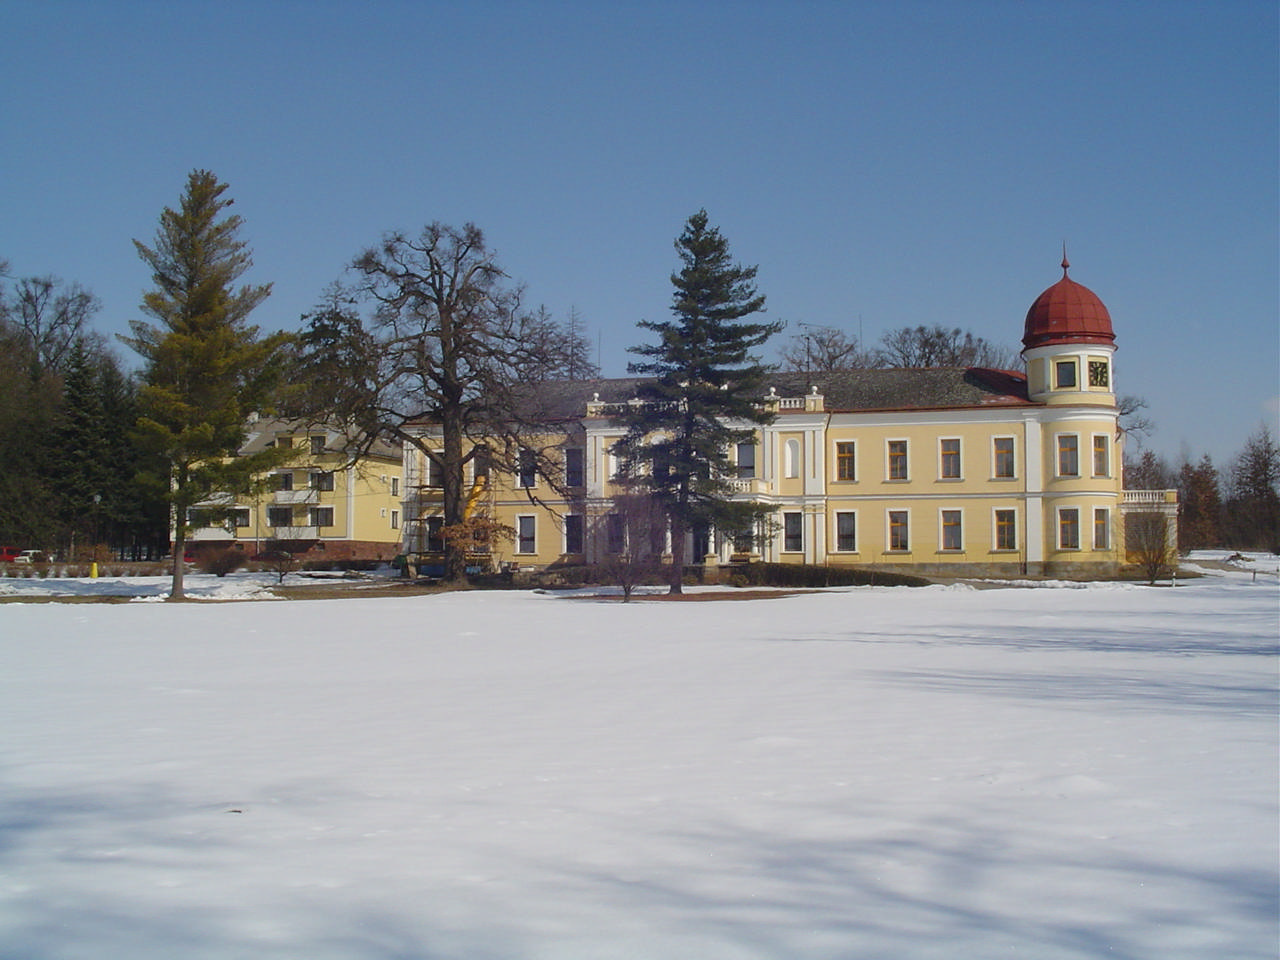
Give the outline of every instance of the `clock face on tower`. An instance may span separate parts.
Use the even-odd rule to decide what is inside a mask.
[[[1088,365],[1089,375],[1089,385],[1092,387],[1109,387],[1109,365],[1107,361],[1103,360],[1090,360]]]

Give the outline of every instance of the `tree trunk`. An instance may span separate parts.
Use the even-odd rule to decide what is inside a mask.
[[[184,563],[185,545],[186,540],[181,531],[177,531],[172,546],[171,590],[167,600],[171,602],[180,602],[185,600],[184,585],[184,579],[185,567]]]
[[[672,516],[671,529],[671,560],[670,594],[677,595],[682,594],[685,559],[686,539],[686,526],[682,518]]]

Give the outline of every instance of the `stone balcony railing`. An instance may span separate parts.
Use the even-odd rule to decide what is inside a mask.
[[[1174,504],[1178,503],[1178,491],[1174,489],[1164,490],[1123,490],[1123,504],[1128,505],[1141,505]]]

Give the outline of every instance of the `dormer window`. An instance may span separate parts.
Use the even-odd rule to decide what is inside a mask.
[[[1077,387],[1077,364],[1075,360],[1060,360],[1055,363],[1056,385],[1058,389],[1073,389]]]
[[[1107,361],[1103,359],[1092,359],[1088,361],[1089,381],[1089,386],[1099,388],[1109,388],[1109,365]]]

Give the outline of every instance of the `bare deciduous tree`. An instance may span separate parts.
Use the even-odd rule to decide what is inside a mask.
[[[1137,513],[1126,516],[1125,527],[1126,551],[1137,565],[1150,584],[1154,584],[1160,578],[1171,575],[1176,563],[1176,545],[1170,535],[1170,526],[1167,518],[1161,513]]]
[[[1000,346],[959,328],[948,329],[940,325],[930,327],[922,326],[905,327],[885,333],[876,355],[878,366],[892,368],[966,367],[984,367],[998,369],[1011,369],[1016,362],[1016,354],[1009,348]]]
[[[780,352],[780,358],[784,369],[809,372],[820,374],[840,370],[861,369],[873,366],[874,358],[869,352],[864,351],[856,338],[835,327],[807,325],[803,332],[793,335]]]

